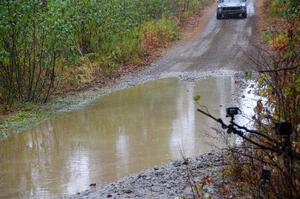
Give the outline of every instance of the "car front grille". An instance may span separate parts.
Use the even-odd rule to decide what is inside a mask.
[[[235,10],[240,10],[242,8],[238,7],[224,7],[223,10],[230,10],[228,11]]]

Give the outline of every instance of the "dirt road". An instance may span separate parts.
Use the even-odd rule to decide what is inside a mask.
[[[207,14],[213,15],[209,19],[207,24],[202,33],[192,40],[182,46],[176,47],[170,51],[161,59],[155,64],[157,67],[156,73],[182,72],[189,71],[207,71],[223,69],[226,70],[245,70],[251,66],[247,57],[247,54],[253,50],[253,46],[256,40],[255,9],[255,0],[248,0],[247,5],[248,19],[236,18],[217,20],[215,16],[215,11]]]

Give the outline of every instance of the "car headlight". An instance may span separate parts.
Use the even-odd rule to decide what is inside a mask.
[[[222,10],[222,8],[220,7],[218,7],[218,12],[221,12]]]
[[[244,5],[242,8],[242,11],[246,11],[246,7]]]

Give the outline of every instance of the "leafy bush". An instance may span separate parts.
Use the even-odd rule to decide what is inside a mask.
[[[180,15],[184,13],[190,13],[196,10],[208,0],[106,0],[13,0],[0,2],[0,101],[10,105],[16,102],[33,101],[46,101],[56,88],[57,84],[67,78],[60,76],[71,71],[79,71],[71,67],[81,67],[80,63],[81,57],[87,57],[88,63],[110,72],[122,64],[138,63],[143,55],[144,51],[143,46],[150,34],[150,43],[159,47],[164,46],[167,42],[177,38],[177,24],[169,18],[175,15]],[[93,55],[90,61],[89,55]],[[98,61],[98,64],[92,63]]]
[[[61,61],[68,58],[72,53],[72,36],[71,38],[72,29],[71,25],[65,18],[59,2],[54,1],[48,4],[42,1],[2,1],[0,4],[0,77],[0,86],[1,96],[0,100],[10,104],[14,101],[23,101],[46,100],[53,90],[55,81],[55,75],[56,65]]]

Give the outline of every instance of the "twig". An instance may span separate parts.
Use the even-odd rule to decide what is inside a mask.
[[[273,73],[277,72],[284,71],[294,70],[300,67],[300,65],[297,65],[293,67],[282,68],[278,69],[264,70],[260,70],[257,72],[262,73]]]

